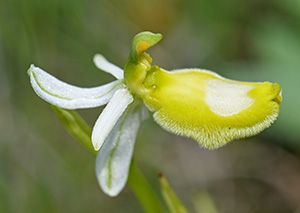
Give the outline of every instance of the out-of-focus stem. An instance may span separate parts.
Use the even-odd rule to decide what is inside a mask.
[[[63,127],[67,130],[67,132],[77,140],[81,146],[91,153],[96,157],[97,153],[93,147],[92,145],[91,138],[91,129],[88,125],[76,111],[72,110],[68,110],[64,109],[51,105],[51,106],[58,118]]]

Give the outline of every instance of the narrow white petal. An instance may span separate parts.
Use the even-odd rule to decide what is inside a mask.
[[[117,90],[111,99],[108,104],[100,115],[95,124],[93,128],[92,137],[92,142],[95,149],[95,150],[99,150],[107,136],[129,104],[133,101],[133,97],[127,89],[119,89],[121,90]]]
[[[141,120],[141,105],[136,106],[136,102],[132,103],[120,118],[115,126],[105,141],[103,146],[98,153],[96,160],[96,175],[100,186],[105,193],[111,196],[115,196],[119,194],[126,184],[128,176],[129,170],[134,148],[135,141],[138,130]]]
[[[100,54],[96,54],[93,59],[94,63],[96,66],[98,68],[104,71],[113,75],[114,76],[118,79],[123,79],[124,77],[123,70],[117,66],[113,64],[106,60],[106,58]]]
[[[82,88],[65,83],[61,81],[39,68],[32,65],[28,71],[30,78],[31,84],[33,88],[37,95],[43,99],[51,104],[61,108],[69,109],[90,108],[97,107],[106,104],[117,90],[124,87],[124,86],[121,80],[115,81],[102,86],[90,88]]]

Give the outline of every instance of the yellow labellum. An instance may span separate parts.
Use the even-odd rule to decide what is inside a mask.
[[[155,121],[165,129],[173,133],[184,136],[193,138],[202,146],[211,149],[217,148],[224,145],[230,141],[236,139],[254,135],[260,132],[271,125],[276,120],[279,110],[279,103],[282,101],[280,84],[275,83],[273,84],[268,82],[260,83],[242,82],[230,80],[222,77],[213,72],[199,69],[189,69],[175,70],[171,72],[162,69],[157,66],[151,66],[152,58],[143,51],[159,42],[162,37],[160,34],[154,34],[150,32],[142,32],[133,39],[131,51],[124,69],[124,73],[125,83],[132,94],[142,99],[146,106],[153,112]]]
[[[262,83],[252,83],[235,81],[224,78],[212,72],[198,69],[193,69],[175,70],[171,72],[165,71],[154,65],[148,73],[143,85],[147,90],[141,98],[149,109],[154,112],[154,120],[165,129],[176,134],[192,138],[197,141],[202,146],[211,149],[217,148],[224,145],[231,140],[254,135],[268,127],[276,120],[279,110],[279,104],[282,100],[280,95],[281,89],[279,84],[266,82]]]

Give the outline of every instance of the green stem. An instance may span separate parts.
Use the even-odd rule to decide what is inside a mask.
[[[147,181],[137,166],[137,165],[133,158],[131,165],[127,184],[128,184],[135,195],[146,212],[151,213],[159,213],[164,212],[164,209],[158,197],[155,192],[151,186]]]
[[[92,144],[91,139],[91,135],[92,131],[90,127],[89,126],[76,111],[63,109],[52,105],[51,106],[63,127],[67,130],[67,132],[77,140],[83,148],[84,148],[95,156],[97,155],[97,153],[93,147]]]
[[[130,172],[129,170],[128,184],[136,197],[146,212],[151,213],[158,213],[163,212],[163,207],[155,192],[151,186],[144,177],[138,168],[133,158],[131,165]],[[51,105],[60,122],[70,135],[74,137],[81,145],[83,147],[93,155],[96,156],[97,152],[93,148],[91,140],[91,129],[82,118],[76,111],[63,109]]]

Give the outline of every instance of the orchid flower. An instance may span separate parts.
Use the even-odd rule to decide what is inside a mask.
[[[175,134],[191,138],[197,141],[200,146],[210,149],[218,148],[233,140],[254,135],[271,125],[277,118],[279,111],[279,104],[282,100],[281,93],[281,88],[279,84],[266,82],[261,83],[243,82],[226,79],[213,72],[201,69],[183,69],[167,71],[157,66],[151,66],[152,58],[145,51],[161,40],[162,35],[149,32],[142,32],[134,37],[129,55],[124,70],[110,63],[102,55],[96,54],[93,61],[98,68],[113,75],[117,80],[99,87],[91,88],[82,88],[70,85],[59,80],[32,64],[28,71],[32,87],[38,96],[51,104],[64,109],[78,109],[98,107],[107,104],[103,111],[97,119],[93,128],[91,139],[95,150],[99,150],[96,160],[96,173],[100,186],[105,193],[111,196],[116,196],[125,186],[127,179],[137,133],[141,121],[147,117],[147,111],[144,106],[152,112],[154,120],[164,129]]]

